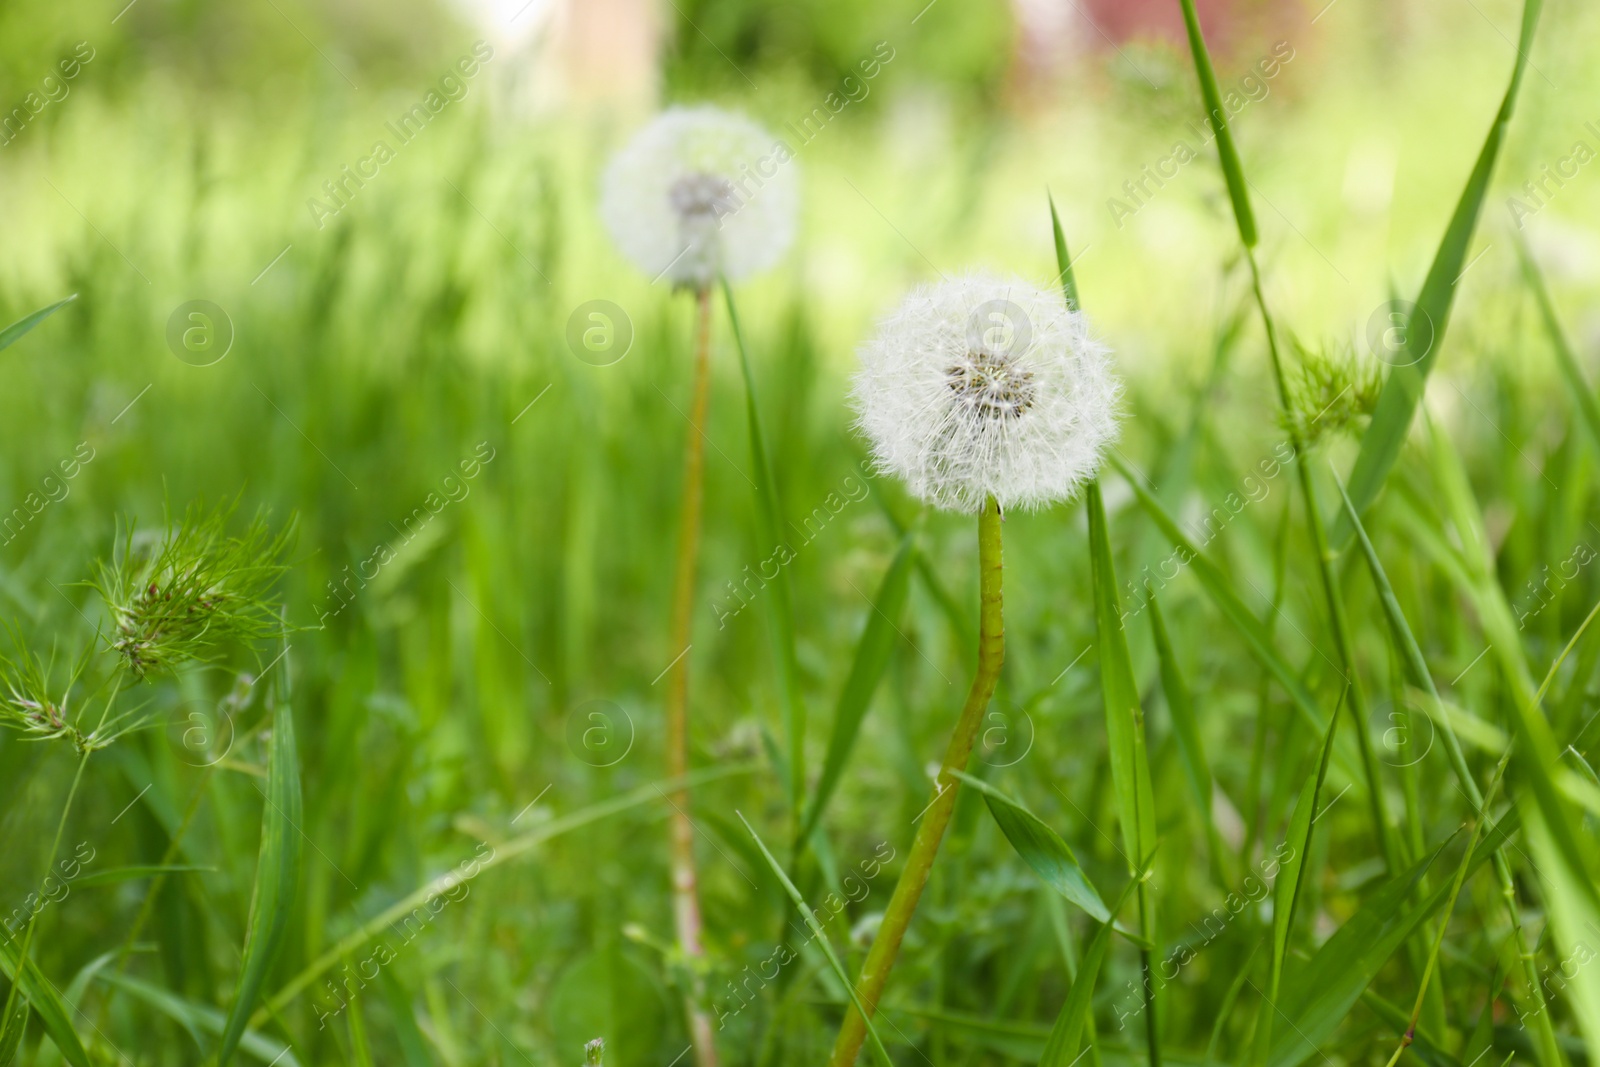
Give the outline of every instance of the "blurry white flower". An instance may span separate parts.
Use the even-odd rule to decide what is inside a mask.
[[[605,223],[621,250],[648,275],[669,277],[675,286],[699,289],[709,286],[719,274],[733,281],[772,266],[793,240],[798,199],[798,175],[789,146],[746,118],[708,106],[670,108],[641,130],[613,159],[602,178],[600,210]]]
[[[1021,281],[973,275],[915,289],[860,350],[862,368],[854,382],[854,400],[879,468],[903,477],[913,495],[945,509],[977,513],[989,494],[1004,508],[1033,508],[1068,498],[1093,475],[1116,431],[1119,387],[1106,347],[1092,340],[1083,314],[1069,310],[1059,291],[1045,291]]]

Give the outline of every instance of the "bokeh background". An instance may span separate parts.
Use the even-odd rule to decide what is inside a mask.
[[[850,99],[797,154],[803,182],[802,236],[784,264],[739,291],[785,516],[796,523],[864,477],[846,398],[855,344],[909,285],[974,266],[1053,277],[1047,191],[1058,205],[1087,309],[1129,384],[1123,453],[1151,465],[1182,439],[1202,456],[1189,509],[1225,492],[1282,437],[1216,158],[1198,133],[1203,117],[1175,0],[900,0],[766,4],[737,0],[121,1],[19,0],[0,8],[0,320],[75,293],[78,299],[0,357],[0,516],[29,506],[28,520],[0,535],[0,607],[37,646],[84,639],[104,613],[82,582],[123,523],[146,527],[191,502],[233,499],[300,529],[283,592],[293,636],[308,861],[290,943],[268,986],[277,990],[368,919],[475,852],[662,778],[661,685],[689,359],[690,301],[641,276],[614,250],[595,214],[599,169],[626,136],[665,103],[714,101],[782,131],[843,89]],[[1368,319],[1391,295],[1415,293],[1505,87],[1521,8],[1508,0],[1237,2],[1200,5],[1253,189],[1274,307],[1302,347],[1366,360]],[[384,994],[362,997],[375,1063],[569,1063],[599,1034],[620,1067],[665,1067],[684,1046],[668,915],[663,804],[641,802],[497,864],[388,968]],[[1588,469],[1512,251],[1518,222],[1546,271],[1587,369],[1600,345],[1600,163],[1588,162],[1536,205],[1523,188],[1583,143],[1600,150],[1600,8],[1550,0],[1429,399],[1479,477],[1511,597],[1590,533],[1588,494],[1562,494],[1542,471]],[[693,659],[695,764],[749,769],[695,793],[714,997],[772,949],[787,908],[734,812],[782,836],[783,798],[763,741],[780,731],[765,614],[745,611],[719,630],[713,606],[767,551],[755,541],[742,384],[722,318],[716,322],[706,542]],[[1117,871],[1099,699],[1089,587],[1082,514],[1067,507],[1009,518],[1007,682],[980,760],[1057,822],[1093,875]],[[1066,983],[1053,934],[1067,927],[976,807],[964,805],[901,972],[908,1063],[1033,1062]],[[848,869],[886,841],[903,851],[971,667],[959,620],[975,620],[975,549],[966,520],[933,514],[899,640],[828,824],[827,864]],[[131,971],[191,1005],[226,1005],[247,913],[256,848],[261,741],[241,736],[208,791],[182,854],[199,871],[167,885]],[[200,775],[185,709],[209,709],[250,660],[242,649],[228,662],[146,688],[154,725],[96,759],[68,833],[116,864],[154,862]],[[813,767],[877,586],[915,504],[883,479],[838,512],[791,566]],[[1167,611],[1197,692],[1221,790],[1236,797],[1247,777],[1259,677],[1191,582],[1177,584]],[[0,738],[0,890],[21,900],[43,862],[72,755]],[[729,1063],[818,1062],[842,993],[811,956],[722,1036]],[[142,898],[139,881],[83,889],[47,912],[36,956],[61,986],[120,939]],[[126,995],[105,1024],[105,1062],[200,1063],[212,1036]],[[460,93],[332,214],[311,205],[476,47],[481,64]],[[1244,944],[1196,963],[1162,1025],[1198,1059]],[[1169,883],[1204,867],[1164,719],[1152,717]],[[268,1027],[304,1063],[359,1062],[345,1019],[317,1028],[318,980]],[[1285,481],[1218,545],[1229,566],[1267,590]],[[625,356],[602,367],[567,343],[573,311],[595,299],[614,303],[634,336]],[[1476,651],[1449,599],[1406,570],[1418,616],[1462,668]],[[1531,624],[1530,645],[1547,661],[1587,610],[1587,575]],[[1114,483],[1106,491],[1129,574],[1161,548]],[[1267,766],[1263,820],[1280,820],[1305,770],[1298,756]],[[196,300],[219,339],[189,350],[169,339]],[[597,710],[626,755],[604,768],[583,734]],[[1170,179],[1127,190],[1181,141],[1198,153]],[[1098,1010],[1105,1030],[1136,961],[1116,956]],[[396,556],[351,596],[331,592],[385,544]],[[1310,567],[1291,567],[1286,602],[1315,615]],[[57,489],[43,480],[84,447],[93,458]],[[1379,1044],[1358,1028],[1339,1054],[1361,1063]],[[877,890],[836,933],[858,961],[850,925],[872,913]],[[1298,658],[1312,646],[1291,627],[1278,636]],[[1192,884],[1189,912],[1205,914],[1210,887]],[[430,493],[450,503],[417,525]]]

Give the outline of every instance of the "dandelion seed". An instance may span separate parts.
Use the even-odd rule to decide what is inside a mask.
[[[1061,295],[1019,281],[975,274],[914,290],[860,351],[862,368],[854,382],[854,401],[879,468],[903,478],[915,496],[943,508],[975,514],[992,495],[1003,509],[1038,507],[1069,498],[1093,475],[1116,432],[1119,386],[1106,348],[1091,338],[1085,316],[1068,308]]]
[[[651,277],[668,277],[676,287],[703,291],[719,276],[735,281],[775,264],[793,241],[798,197],[798,178],[789,146],[748,119],[712,106],[670,108],[641,130],[614,158],[602,178],[601,215],[619,248]]]

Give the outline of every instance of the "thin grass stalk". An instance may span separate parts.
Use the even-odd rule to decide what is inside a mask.
[[[1460,786],[1475,809],[1484,805],[1483,795],[1465,759],[1465,755],[1423,654],[1405,620],[1367,531],[1342,482],[1335,478],[1335,484],[1359,545],[1367,558],[1381,603],[1389,616],[1390,627],[1414,678],[1427,695],[1444,740],[1447,757]],[[1537,1011],[1536,1048],[1542,1067],[1557,1067],[1564,1062],[1547,1009],[1535,953],[1529,948],[1521,920],[1514,877],[1505,848],[1496,848],[1491,859],[1511,927],[1515,948]],[[1535,696],[1535,706],[1541,703],[1558,666],[1563,662],[1600,609],[1597,605],[1562,652]]]
[[[680,778],[688,772],[688,651],[691,641],[693,601],[701,533],[704,486],[704,430],[709,400],[711,295],[708,288],[697,292],[697,320],[690,425],[686,438],[685,471],[671,613],[671,649],[678,658],[671,671],[666,701],[666,770],[669,778]],[[690,796],[682,786],[670,794],[673,811],[669,816],[675,929],[679,949],[684,955],[689,984],[685,994],[686,1017],[698,1067],[716,1067],[717,1060],[711,1018],[704,1008],[702,922],[698,900],[693,827],[689,814]]]
[[[1267,337],[1272,369],[1291,444],[1296,454],[1296,469],[1338,658],[1338,665],[1349,687],[1349,705],[1368,792],[1369,809],[1387,872],[1392,875],[1401,869],[1383,797],[1381,779],[1368,730],[1368,708],[1362,686],[1357,680],[1348,620],[1332,563],[1336,557],[1331,547],[1310,465],[1306,461],[1304,437],[1291,401],[1274,322],[1267,305],[1253,248],[1244,249],[1250,270],[1253,291]]]
[[[1208,118],[1215,137],[1237,227],[1251,275],[1252,290],[1265,329],[1275,382],[1296,459],[1297,471],[1327,605],[1341,672],[1352,689],[1350,704],[1369,797],[1369,803],[1386,869],[1391,875],[1399,869],[1381,789],[1381,783],[1366,726],[1367,707],[1363,691],[1356,681],[1347,621],[1331,565],[1333,560],[1313,481],[1305,461],[1305,447],[1285,379],[1275,325],[1267,305],[1254,252],[1258,237],[1246,180],[1223,110],[1214,72],[1192,0],[1181,0],[1182,12]]]
[[[964,771],[999,678],[1004,656],[1002,597],[1002,539],[1001,516],[997,502],[990,496],[979,516],[980,628],[977,669],[965,703],[950,740],[936,784],[936,796],[923,814],[906,862],[880,924],[855,987],[855,996],[868,1014],[873,1014],[927,881],[957,800],[958,781],[950,771]],[[866,1021],[861,1011],[848,1007],[830,1058],[830,1067],[852,1067],[866,1036]]]
[[[1387,1067],[1395,1067],[1404,1052],[1414,1041],[1417,1024],[1422,1012],[1431,977],[1435,969],[1451,915],[1463,886],[1473,853],[1511,756],[1512,746],[1508,745],[1496,769],[1487,794],[1478,806],[1464,856],[1454,878],[1448,902],[1441,915],[1438,929],[1422,975],[1418,992],[1408,1024],[1398,1046],[1388,1062]]]

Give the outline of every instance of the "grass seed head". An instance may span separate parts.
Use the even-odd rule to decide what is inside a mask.
[[[210,511],[192,506],[177,525],[154,538],[137,538],[129,531],[108,564],[101,564],[95,583],[112,616],[111,646],[133,678],[140,679],[191,660],[208,658],[216,649],[230,642],[247,643],[280,632],[282,624],[276,606],[269,595],[286,566],[282,560],[293,537],[293,525],[274,535],[260,514],[236,537],[225,532],[232,507]]]
[[[1070,498],[1096,471],[1117,430],[1120,384],[1112,369],[1109,350],[1091,338],[1086,317],[1068,308],[1061,294],[1016,280],[974,274],[914,290],[860,350],[861,369],[854,382],[854,402],[879,467],[904,479],[913,495],[944,509],[975,513],[992,494],[1003,508],[1033,508]]]

